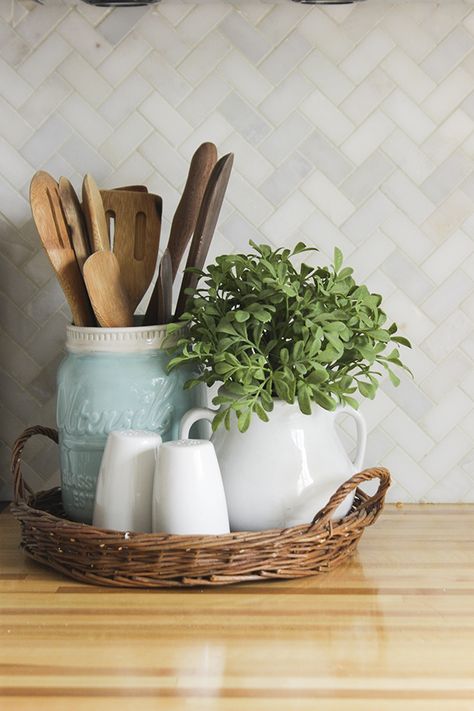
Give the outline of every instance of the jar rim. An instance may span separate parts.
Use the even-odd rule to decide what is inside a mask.
[[[137,326],[121,328],[85,327],[72,325],[68,325],[66,329],[66,350],[70,352],[141,352],[162,349],[167,335],[167,323],[153,326]],[[184,327],[169,336],[166,347],[171,347],[184,332]]]

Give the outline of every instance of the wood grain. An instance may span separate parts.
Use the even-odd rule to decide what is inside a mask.
[[[74,709],[92,711],[132,709],[170,711],[315,711],[473,711],[474,701],[474,505],[446,506],[387,506],[377,524],[361,542],[358,554],[345,566],[326,576],[294,581],[232,587],[166,591],[113,590],[77,584],[29,560],[18,549],[19,527],[8,512],[0,513],[0,635],[0,690],[2,711]]]
[[[113,253],[107,250],[101,250],[91,255],[85,262],[83,274],[94,312],[100,326],[108,328],[123,328],[133,326],[133,312],[123,283],[120,266],[116,257]]]

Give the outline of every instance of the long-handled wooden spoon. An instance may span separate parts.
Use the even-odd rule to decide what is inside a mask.
[[[76,257],[69,238],[68,229],[62,209],[57,182],[47,173],[41,170],[33,176],[30,187],[30,201],[33,216],[40,238],[68,302],[72,315],[73,323],[78,326],[91,326],[96,325],[90,302]]]
[[[166,324],[171,321],[172,311],[172,297],[173,277],[171,257],[169,252],[166,249],[160,263],[159,273],[157,282],[158,286],[157,301],[157,319],[156,323],[161,324]]]
[[[170,259],[172,272],[172,284],[176,275],[183,256],[195,229],[197,220],[203,197],[210,175],[217,161],[217,148],[213,143],[207,142],[199,146],[192,158],[185,187],[172,221],[168,243],[162,259]],[[165,273],[168,279],[168,269],[162,271],[161,268],[152,294],[145,317],[145,324],[162,323],[163,313],[160,303],[160,295],[166,290],[161,280]]]
[[[117,258],[111,251],[101,250],[91,255],[84,264],[84,278],[96,317],[101,326],[111,328],[115,327],[120,328],[133,326],[133,311],[130,305],[127,293],[123,284],[120,267]]]
[[[234,155],[230,153],[219,160],[211,173],[202,202],[187,260],[186,269],[193,267],[203,269],[220,212],[232,168]],[[196,274],[185,271],[179,294],[175,315],[176,319],[184,312],[187,299],[186,289],[196,287],[199,278]]]
[[[100,192],[95,181],[91,175],[87,174],[84,179],[82,189],[82,193],[83,209],[86,221],[90,244],[93,251],[110,250],[110,244],[104,207]]]
[[[84,217],[80,203],[76,193],[70,181],[64,177],[59,178],[59,194],[66,222],[68,226],[70,239],[76,256],[79,267],[82,273],[84,263],[91,252]]]

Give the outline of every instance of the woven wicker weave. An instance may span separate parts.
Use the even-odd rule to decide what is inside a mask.
[[[21,522],[22,534],[21,546],[26,553],[35,560],[79,581],[101,585],[137,588],[216,585],[253,581],[296,578],[313,575],[332,570],[354,552],[365,527],[374,523],[383,508],[384,498],[390,483],[390,473],[384,468],[368,469],[355,475],[340,487],[327,504],[315,517],[312,523],[284,529],[232,533],[219,536],[182,536],[108,531],[67,520],[64,516],[59,487],[35,495],[24,482],[21,472],[21,455],[26,442],[33,435],[42,434],[57,442],[57,431],[37,425],[26,430],[15,443],[12,461],[14,488],[13,514]],[[330,515],[354,488],[356,492],[351,510],[341,521],[333,522]],[[360,484],[374,478],[381,480],[377,492],[370,497],[356,487]]]

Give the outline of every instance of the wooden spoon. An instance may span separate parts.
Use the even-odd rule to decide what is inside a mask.
[[[73,323],[78,326],[95,326],[95,321],[90,302],[76,257],[69,238],[68,229],[62,209],[57,183],[47,172],[39,171],[33,177],[30,187],[30,200],[33,217],[41,240],[64,293],[72,314]]]
[[[171,226],[168,244],[161,260],[170,258],[172,270],[172,284],[176,275],[184,253],[195,229],[197,220],[203,197],[211,172],[217,162],[217,148],[213,143],[205,142],[197,149],[192,158],[190,165],[187,179],[182,196],[175,212]],[[153,323],[166,323],[162,320],[163,312],[160,303],[160,293],[163,293],[163,285],[158,278],[148,306],[144,322],[147,326]]]
[[[66,222],[69,229],[69,234],[79,267],[82,273],[84,263],[91,252],[84,217],[80,203],[76,193],[70,181],[66,177],[61,177],[59,181],[59,194]]]
[[[161,197],[149,193],[133,191],[110,190],[101,192],[106,218],[114,218],[114,228],[113,251],[117,258],[120,266],[124,285],[129,297],[129,301],[133,312],[141,300],[152,280],[156,265],[160,237],[162,202]]]
[[[110,250],[110,244],[104,207],[102,201],[100,192],[95,181],[91,175],[87,174],[84,179],[82,189],[83,208],[86,221],[90,244],[93,251]]]
[[[128,297],[122,281],[120,267],[116,257],[111,251],[101,250],[91,255],[84,264],[84,278],[96,317],[101,326],[109,328],[120,328],[133,326],[133,311],[130,305]]]
[[[193,267],[202,269],[204,265],[220,212],[233,164],[233,154],[229,153],[217,162],[210,176],[200,209],[186,265],[186,269]],[[184,312],[188,296],[184,291],[189,288],[195,288],[199,279],[199,275],[185,271],[180,290],[175,315],[175,320]]]

